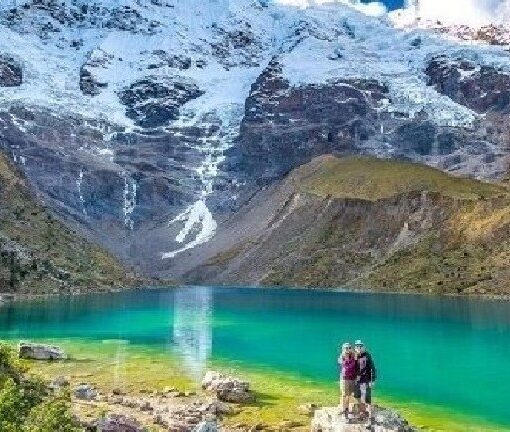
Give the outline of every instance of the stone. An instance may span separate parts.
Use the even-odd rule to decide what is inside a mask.
[[[43,360],[63,360],[67,357],[65,353],[60,347],[43,344],[39,344],[27,342],[21,342],[18,347],[18,353],[19,357],[24,359]]]
[[[216,432],[218,431],[218,427],[216,421],[209,420],[205,420],[196,425],[196,426],[193,430],[193,432]]]
[[[14,300],[15,298],[16,297],[12,294],[5,293],[7,294],[0,294],[0,305],[8,303]]]
[[[359,432],[366,431],[366,421],[360,421],[354,420],[346,421],[341,411],[338,407],[327,407],[315,411],[311,424],[311,432]],[[397,413],[395,411],[379,407],[375,407],[375,412],[374,417],[376,421],[372,430],[378,432],[414,432],[417,430],[408,424],[409,423]]]
[[[249,383],[234,377],[213,371],[208,371],[202,381],[202,389],[210,391],[214,391],[220,401],[236,403],[249,403],[255,401],[255,396],[249,389]]]
[[[111,414],[103,420],[96,421],[96,432],[143,432],[144,430],[139,424],[136,420],[127,417],[123,415]]]
[[[88,400],[88,401],[96,399],[97,393],[97,391],[89,384],[80,384],[75,388],[73,392],[74,396],[78,399],[84,400]]]

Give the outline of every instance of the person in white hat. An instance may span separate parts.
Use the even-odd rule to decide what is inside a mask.
[[[338,359],[338,364],[340,368],[341,405],[343,414],[349,423],[350,401],[351,397],[354,396],[356,385],[356,361],[353,349],[351,343],[344,343],[342,346],[341,354]]]
[[[374,362],[371,356],[367,351],[364,344],[361,340],[356,340],[355,344],[356,366],[356,383],[357,383],[355,396],[361,403],[361,408],[365,409],[368,415],[367,429],[371,429],[374,423],[372,403],[372,391],[376,378],[376,370]]]

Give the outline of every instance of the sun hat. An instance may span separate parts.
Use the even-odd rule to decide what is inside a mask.
[[[364,346],[364,343],[360,340],[356,340],[354,345],[357,346]]]

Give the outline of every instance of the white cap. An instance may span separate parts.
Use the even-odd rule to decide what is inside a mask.
[[[357,346],[364,346],[364,343],[360,340],[356,340],[354,345]]]
[[[351,344],[347,342],[342,344],[342,349],[350,348],[351,346]]]

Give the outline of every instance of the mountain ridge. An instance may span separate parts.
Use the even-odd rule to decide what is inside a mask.
[[[31,186],[63,221],[78,229],[140,273],[171,273],[177,257],[213,240],[221,223],[242,209],[258,192],[280,182],[289,172],[325,153],[340,157],[355,155],[414,161],[452,173],[475,178],[497,180],[507,177],[509,156],[508,101],[510,97],[510,63],[505,38],[457,38],[423,22],[400,27],[388,16],[370,17],[342,2],[303,8],[255,0],[215,1],[84,1],[28,0],[0,12],[0,118],[0,148],[25,173]],[[494,29],[486,34],[501,35]]]

